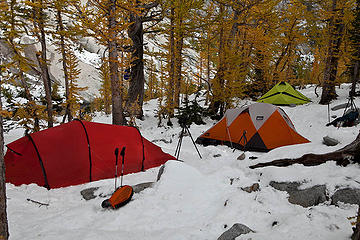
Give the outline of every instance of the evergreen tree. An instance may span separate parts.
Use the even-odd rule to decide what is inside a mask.
[[[205,123],[202,119],[203,116],[205,112],[205,109],[199,105],[197,100],[198,94],[193,101],[189,102],[188,98],[185,98],[183,103],[184,107],[179,107],[179,111],[177,115],[178,120],[179,124],[186,124],[184,125],[189,126],[193,123],[194,123],[198,125],[205,124]]]

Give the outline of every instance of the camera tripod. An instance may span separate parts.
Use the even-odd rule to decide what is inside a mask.
[[[345,115],[348,108],[351,110],[356,111],[358,110],[354,102],[354,98],[353,94],[350,93],[349,95],[349,99],[347,104],[346,105],[345,109],[343,113],[343,117]]]
[[[186,125],[187,124],[181,124],[182,129],[180,134],[178,143],[176,148],[175,155],[177,160],[179,160],[180,151],[182,143],[182,142],[185,132],[186,131],[189,135],[193,143],[198,154],[200,158],[201,159],[202,159],[201,155],[196,145],[195,141],[194,141],[190,132],[190,131]]]

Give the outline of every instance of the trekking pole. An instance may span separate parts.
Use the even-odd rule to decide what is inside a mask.
[[[116,158],[115,167],[115,190],[116,192],[117,184],[117,174],[118,160],[119,149],[117,147],[115,150],[115,160]]]
[[[123,179],[124,164],[125,149],[125,147],[123,147],[120,154],[122,157],[122,163],[121,178],[121,186],[120,189],[122,187]]]

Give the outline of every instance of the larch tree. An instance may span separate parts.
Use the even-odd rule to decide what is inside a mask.
[[[131,115],[135,115],[139,118],[143,118],[143,112],[142,108],[144,99],[144,88],[145,84],[144,67],[144,34],[152,31],[154,26],[160,21],[162,20],[162,11],[158,7],[160,2],[156,1],[136,0],[135,5],[132,7],[137,11],[129,11],[129,18],[130,24],[128,28],[128,35],[132,42],[130,49],[131,53],[130,74],[129,85],[126,104],[126,109]],[[149,28],[145,29],[144,24],[149,25]]]
[[[76,99],[79,89],[76,83],[76,79],[80,72],[77,61],[70,46],[72,45],[76,39],[76,37],[81,36],[81,32],[78,29],[74,28],[70,21],[70,19],[74,13],[74,9],[72,8],[69,0],[60,0],[52,2],[52,8],[54,9],[55,21],[55,28],[53,32],[52,30],[52,35],[55,40],[56,49],[61,55],[61,59],[58,61],[61,61],[63,69],[65,88],[65,97],[66,101],[65,106],[65,111],[63,121],[67,118],[69,122],[72,121],[74,112],[78,107],[72,104],[77,104],[78,100]],[[70,2],[73,4],[77,2],[73,0]],[[67,25],[66,22],[65,17],[67,20]],[[70,62],[71,60],[76,62]]]
[[[45,92],[45,96],[47,107],[46,109],[47,113],[48,128],[53,127],[53,106],[51,92],[51,81],[48,67],[47,50],[46,34],[46,29],[48,21],[48,16],[46,12],[47,8],[49,7],[49,3],[44,0],[28,0],[24,2],[29,8],[29,20],[32,24],[31,34],[35,37],[40,44],[42,48],[36,54],[44,87]]]
[[[4,147],[3,124],[3,118],[0,113],[0,239],[7,240],[9,237],[9,233],[7,215],[7,206],[6,187],[5,174],[4,151]],[[5,25],[9,18],[9,6],[7,1],[2,1],[0,4],[0,28],[5,29]],[[7,71],[6,67],[4,66],[5,58],[4,56],[0,56],[0,94],[1,92],[1,86],[3,82],[3,76]],[[2,106],[1,93],[0,98],[0,109],[2,112]]]
[[[11,51],[11,55],[6,57],[7,61],[4,63],[4,67],[13,73],[8,76],[8,82],[23,89],[24,95],[26,102],[21,104],[17,104],[17,109],[14,116],[26,129],[35,132],[40,130],[40,120],[45,119],[44,112],[44,107],[37,103],[36,99],[31,95],[31,87],[25,74],[36,67],[31,61],[24,56],[24,45],[26,44],[21,43],[21,36],[25,34],[26,24],[23,18],[24,10],[23,5],[14,0],[3,2],[3,7],[8,9],[1,12],[2,22],[2,28],[4,37],[4,41],[8,46]]]
[[[325,67],[323,77],[321,98],[319,104],[327,104],[338,97],[335,90],[336,79],[337,77],[339,57],[341,44],[344,36],[344,8],[347,1],[331,0],[328,7],[328,11],[326,16],[328,17],[328,23],[327,28],[328,32],[327,36],[328,38],[327,53],[325,61]]]
[[[166,106],[168,114],[168,124],[172,125],[170,118],[174,115],[175,110],[180,104],[180,94],[182,91],[183,59],[183,50],[188,46],[186,42],[194,33],[198,31],[198,23],[194,20],[196,15],[202,8],[203,2],[199,0],[186,1],[182,0],[173,0],[169,1],[165,1],[163,5],[165,14],[169,21],[164,23],[162,30],[168,40],[164,47],[166,49],[167,67],[167,83]]]
[[[290,83],[293,83],[296,77],[294,74],[294,67],[295,61],[300,54],[301,50],[299,46],[303,45],[305,41],[304,31],[305,29],[303,28],[304,22],[303,15],[306,14],[306,6],[303,5],[301,1],[295,0],[291,0],[287,5],[283,7],[279,13],[279,23],[277,27],[278,35],[275,42],[274,50],[273,55],[279,57],[275,57],[275,62],[273,68],[273,73],[272,86],[281,81],[286,81]]]
[[[100,99],[98,100],[99,102],[100,108],[104,110],[105,114],[110,114],[111,112],[111,88],[110,75],[110,71],[108,61],[103,60],[101,65],[100,67],[101,87],[99,91],[100,95]]]
[[[247,44],[247,31],[241,31],[240,26],[245,30],[247,26],[253,25],[253,22],[247,22],[252,13],[250,12],[255,8],[265,6],[268,1],[252,0],[250,1],[243,2],[225,1],[216,1],[218,4],[220,20],[217,26],[218,40],[218,59],[216,63],[217,67],[216,73],[212,81],[213,94],[211,100],[209,111],[214,115],[218,114],[223,115],[227,107],[231,107],[231,102],[232,94],[228,91],[223,91],[223,90],[233,86],[234,83],[239,84],[236,88],[239,89],[240,83],[238,80],[234,81],[236,74],[233,70],[240,71],[240,80],[245,77],[249,62],[246,58],[250,56],[253,48]],[[241,56],[239,59],[236,55]],[[238,41],[242,39],[242,43]],[[234,68],[235,65],[238,68]],[[236,52],[239,54],[234,54]],[[245,59],[240,59],[245,57]]]
[[[9,239],[9,234],[7,216],[6,205],[7,207],[6,200],[7,202],[6,193],[5,173],[4,152],[4,145],[3,124],[3,118],[1,114],[0,115],[0,239],[5,240]],[[0,98],[0,109],[2,112],[2,102]],[[1,80],[2,80],[0,75],[0,91],[1,89]]]
[[[351,24],[351,27],[349,31],[349,36],[351,43],[351,58],[352,62],[349,68],[350,72],[350,76],[352,84],[351,89],[350,95],[355,97],[356,89],[356,85],[359,81],[360,63],[360,40],[359,42],[360,36],[360,0],[356,0],[356,7],[353,12],[354,14],[354,18]]]
[[[89,0],[86,6],[76,5],[79,13],[79,20],[83,29],[87,31],[88,34],[96,39],[98,43],[105,47],[107,51],[107,59],[109,66],[110,81],[111,85],[112,119],[112,124],[119,125],[125,124],[123,101],[123,92],[124,88],[122,85],[123,75],[128,63],[120,56],[119,51],[125,52],[132,43],[126,37],[126,32],[131,23],[127,20],[131,11],[137,12],[137,9],[133,9],[137,2],[132,1],[100,0]]]

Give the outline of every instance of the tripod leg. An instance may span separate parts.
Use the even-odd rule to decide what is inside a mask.
[[[190,132],[188,128],[185,126],[188,133],[195,147],[200,158],[201,160],[202,158],[202,157],[196,145],[195,141],[194,141]]]
[[[175,153],[174,156],[175,154],[177,161],[179,156],[182,143],[182,139],[184,134],[184,128],[182,128],[179,139],[176,149]]]

